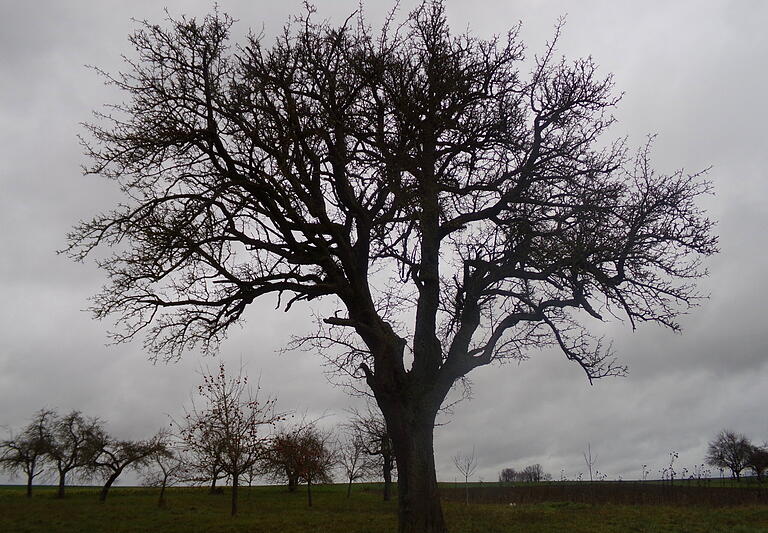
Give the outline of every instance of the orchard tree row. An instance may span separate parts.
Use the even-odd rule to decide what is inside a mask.
[[[218,492],[217,483],[223,480],[232,486],[231,514],[237,514],[238,488],[246,481],[250,486],[257,477],[287,485],[289,491],[295,491],[300,484],[306,484],[308,505],[312,506],[312,484],[332,482],[334,472],[340,473],[348,484],[347,497],[351,494],[352,482],[364,479],[384,478],[384,499],[390,499],[392,475],[395,470],[394,454],[383,417],[371,407],[364,411],[352,410],[350,420],[334,430],[322,429],[316,421],[296,420],[292,413],[277,411],[275,397],[264,398],[259,387],[251,387],[244,372],[229,377],[221,363],[217,372],[206,372],[191,405],[180,420],[172,420],[170,427],[145,440],[122,440],[109,435],[102,420],[73,411],[63,416],[51,409],[43,409],[36,413],[26,427],[0,442],[0,469],[25,476],[28,498],[36,479],[55,475],[58,480],[57,497],[64,497],[67,481],[101,479],[103,483],[99,498],[104,502],[110,488],[122,473],[130,469],[141,473],[145,485],[160,487],[159,506],[165,506],[165,488],[172,485],[210,485],[210,492]]]

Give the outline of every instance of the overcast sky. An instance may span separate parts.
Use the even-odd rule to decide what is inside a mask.
[[[707,440],[723,427],[743,432],[756,441],[768,440],[768,331],[765,318],[768,263],[768,148],[765,62],[768,58],[768,1],[485,1],[447,1],[451,27],[488,37],[521,22],[529,54],[541,51],[558,16],[568,14],[559,50],[568,57],[592,55],[604,73],[614,72],[617,90],[625,92],[612,133],[639,146],[649,133],[659,133],[654,152],[655,168],[668,173],[682,167],[693,172],[709,167],[716,194],[704,202],[718,224],[722,252],[708,262],[712,274],[701,285],[712,298],[682,320],[684,332],[680,335],[649,326],[632,333],[625,323],[605,325],[630,375],[588,384],[581,370],[555,351],[536,353],[526,363],[479,369],[472,375],[474,398],[457,406],[436,433],[437,476],[446,482],[458,476],[451,455],[475,448],[479,463],[477,479],[494,480],[503,466],[521,467],[538,462],[557,479],[562,468],[570,479],[586,471],[582,455],[589,441],[599,469],[610,477],[637,478],[644,463],[657,475],[671,451],[679,451],[678,470],[703,462]],[[119,98],[86,64],[117,71],[135,19],[163,22],[162,1],[27,1],[0,0],[0,425],[19,428],[41,407],[80,411],[104,419],[113,433],[124,438],[147,438],[179,413],[199,379],[200,366],[217,362],[191,352],[176,364],[152,366],[139,343],[106,347],[108,324],[96,322],[83,310],[105,278],[98,269],[56,255],[70,226],[112,206],[120,197],[111,183],[79,172],[84,159],[76,137],[93,109]],[[267,302],[252,305],[246,323],[221,346],[221,357],[234,368],[241,359],[284,409],[307,410],[311,416],[327,413],[326,423],[343,420],[345,408],[358,402],[324,379],[321,361],[310,353],[277,353],[290,337],[310,324],[304,309],[285,315]],[[264,28],[267,37],[278,32],[289,15],[300,11],[300,1],[219,0],[220,9],[239,19],[234,35]],[[319,15],[340,22],[356,8],[357,1],[317,1]],[[203,15],[211,9],[211,2],[166,2],[170,14]],[[388,4],[369,2],[370,19],[376,26]],[[405,12],[414,2],[402,2]]]

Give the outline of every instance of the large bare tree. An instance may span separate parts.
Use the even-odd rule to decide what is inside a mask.
[[[339,347],[337,367],[366,381],[386,419],[398,463],[399,531],[445,531],[435,472],[432,441],[435,417],[451,387],[475,368],[497,362],[526,359],[533,349],[555,345],[591,379],[625,373],[603,343],[589,335],[582,322],[623,314],[632,325],[651,321],[678,330],[676,315],[699,301],[693,282],[704,273],[699,259],[717,251],[711,223],[695,203],[710,187],[698,174],[654,172],[647,146],[632,157],[623,143],[603,136],[614,121],[610,111],[618,101],[610,76],[601,77],[591,59],[564,60],[556,54],[556,38],[527,64],[516,29],[491,41],[449,32],[441,0],[423,2],[401,25],[392,19],[375,33],[360,16],[337,27],[315,21],[312,12],[288,25],[271,47],[255,34],[234,50],[227,40],[232,20],[218,13],[201,20],[169,20],[165,26],[146,23],[130,37],[135,49],[123,72],[105,77],[125,93],[126,101],[96,115],[85,143],[91,162],[86,171],[116,180],[125,194],[125,203],[76,227],[69,237],[71,255],[82,260],[97,248],[111,253],[98,259],[110,281],[94,300],[95,316],[117,315],[116,339],[126,341],[145,331],[147,346],[159,357],[175,358],[191,347],[214,348],[252,302],[270,294],[287,310],[294,302],[325,297],[331,309],[320,322],[319,344]]]

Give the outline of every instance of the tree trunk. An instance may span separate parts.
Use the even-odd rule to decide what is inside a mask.
[[[65,492],[65,482],[66,472],[59,471],[59,478],[57,494],[57,498],[64,498]]]
[[[214,473],[211,483],[209,491],[210,494],[215,494],[216,492],[216,488],[218,476],[218,473]]]
[[[34,476],[34,472],[31,472],[27,474],[26,495],[27,498],[31,498],[32,494],[32,484]]]
[[[298,484],[298,481],[295,476],[288,475],[288,488],[289,492],[295,492],[297,488]]]
[[[391,498],[391,492],[392,476],[393,464],[391,456],[385,456],[384,459],[383,475],[384,481],[384,490],[383,497],[384,501],[389,501]]]
[[[166,487],[167,479],[168,475],[165,475],[162,483],[158,501],[158,507],[163,508],[166,506],[165,498],[164,495]]]
[[[437,485],[433,446],[434,414],[421,414],[407,417],[411,423],[389,424],[396,427],[391,433],[398,467],[398,533],[446,533],[447,529],[445,524]]]
[[[350,498],[351,494],[352,484],[352,480],[351,476],[348,483],[347,492],[347,498]]]
[[[106,500],[108,492],[111,486],[114,482],[120,475],[121,471],[118,471],[111,474],[108,478],[105,484],[102,488],[99,497],[99,501],[103,502]]]
[[[231,516],[235,516],[237,513],[237,500],[238,496],[239,474],[235,472],[232,477],[232,491],[231,512]]]
[[[468,480],[468,476],[465,476],[465,505],[469,505],[469,493]]]
[[[311,479],[307,479],[307,491],[308,503],[308,507],[312,507],[312,498],[311,483]]]

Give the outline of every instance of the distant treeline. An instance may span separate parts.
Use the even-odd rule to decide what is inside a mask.
[[[652,472],[646,464],[641,465],[640,479],[646,481],[653,473],[658,473],[658,478],[671,484],[678,480],[694,480],[701,481],[711,478],[714,472],[713,468],[718,470],[722,479],[725,471],[737,482],[741,480],[743,471],[750,471],[761,484],[768,469],[768,444],[757,445],[743,434],[728,430],[721,430],[708,445],[705,461],[690,468],[680,468],[676,463],[679,456],[675,451],[670,452],[664,465],[656,472]],[[499,472],[498,481],[504,483],[550,481],[553,476],[544,472],[540,464],[534,464],[519,470],[512,468],[504,468]],[[585,469],[588,473],[588,481],[605,481],[609,478],[607,474],[596,469],[597,456],[592,457],[592,450],[590,445],[584,455]],[[569,481],[564,471],[560,471],[560,481]],[[585,481],[584,472],[578,474],[575,481]],[[622,480],[619,476],[618,481]]]

